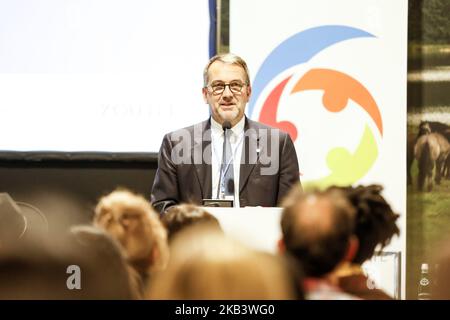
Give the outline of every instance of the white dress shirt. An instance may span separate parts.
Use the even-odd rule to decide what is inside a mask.
[[[220,175],[220,172],[223,150],[224,132],[221,125],[211,117],[211,132],[212,172],[212,198],[217,198],[217,194]],[[231,131],[230,140],[233,158],[234,180],[234,207],[240,207],[239,198],[239,186],[240,164],[243,145],[244,133],[245,117],[243,117],[235,126],[230,129]]]

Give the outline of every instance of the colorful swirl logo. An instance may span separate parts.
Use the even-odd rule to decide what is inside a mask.
[[[375,38],[372,34],[353,27],[332,25],[334,26],[321,26],[305,30],[294,35],[284,41],[269,54],[258,71],[252,88],[253,92],[248,111],[249,115],[255,117],[255,104],[263,91],[277,75],[295,66],[307,63],[320,52],[337,43],[356,38],[368,37]],[[339,113],[347,107],[349,100],[354,101],[372,120],[381,137],[383,136],[383,124],[379,107],[369,91],[357,80],[343,72],[322,68],[314,68],[306,71],[290,90],[290,95],[311,90],[323,90],[322,105],[329,113]],[[329,174],[307,182],[307,186],[313,186],[323,188],[332,185],[350,185],[362,179],[374,164],[378,156],[378,149],[377,142],[371,128],[366,123],[363,133],[355,150],[351,152],[343,147],[333,147],[327,152],[326,161]],[[277,116],[281,98],[289,81],[293,78],[293,71],[276,84],[270,84],[272,88],[266,96],[259,113],[259,121],[280,129],[290,134],[291,138],[296,141],[298,137],[298,129],[290,120],[278,121]],[[305,156],[312,157],[315,155],[311,152]],[[299,143],[302,144],[301,137]]]

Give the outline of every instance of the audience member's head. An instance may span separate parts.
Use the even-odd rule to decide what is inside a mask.
[[[152,272],[163,269],[167,263],[168,257],[167,232],[149,202],[142,196],[138,195],[126,190],[117,190],[101,198],[95,209],[94,225],[104,229],[120,243],[124,249],[127,259],[136,270],[145,278]]]
[[[92,227],[76,227],[63,237],[54,237],[48,241],[24,241],[3,248],[0,252],[0,299],[128,299],[133,298],[123,257],[119,248],[115,241],[102,231]]]
[[[355,228],[354,233],[356,236],[359,244],[357,252],[352,262],[362,264],[373,256],[377,247],[381,249],[386,246],[394,235],[398,235],[400,231],[395,221],[399,218],[398,214],[394,213],[391,207],[381,194],[383,188],[378,185],[370,185],[368,186],[359,186],[354,188],[350,187],[341,188],[345,193],[347,197],[356,210]]]
[[[227,238],[220,232],[199,226],[194,226],[183,231],[174,238],[171,247],[171,258],[167,269],[158,275],[151,284],[148,294],[148,298],[153,299],[256,299],[298,299],[297,282],[300,283],[300,279],[294,279],[284,260],[279,257],[251,250]]]
[[[221,226],[217,218],[204,209],[198,206],[191,204],[183,204],[170,207],[162,217],[161,220],[168,232],[168,238],[170,242],[174,237],[174,236],[187,227],[201,225],[206,225],[212,228],[216,228],[217,230],[221,230]]]
[[[70,234],[73,240],[74,247],[74,251],[77,257],[81,253],[83,256],[80,263],[80,267],[84,276],[89,275],[92,282],[92,288],[99,287],[106,292],[110,291],[113,296],[117,298],[124,299],[136,298],[140,296],[139,289],[133,281],[135,281],[132,275],[132,271],[125,259],[122,248],[118,242],[103,230],[92,226],[75,226],[70,229]],[[90,274],[82,270],[91,270]]]
[[[281,225],[283,238],[282,242],[285,250],[300,261],[304,269],[305,275],[309,277],[323,277],[332,271],[341,263],[350,259],[355,249],[355,242],[353,238],[355,210],[341,191],[335,190],[304,192],[298,187],[294,187],[284,201]]]

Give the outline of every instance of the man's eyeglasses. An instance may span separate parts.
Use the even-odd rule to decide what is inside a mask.
[[[236,94],[240,94],[242,91],[243,87],[247,85],[247,84],[240,81],[233,81],[229,83],[217,82],[216,82],[206,87],[215,95],[218,95],[223,93],[224,92],[226,87],[228,86],[232,93]]]

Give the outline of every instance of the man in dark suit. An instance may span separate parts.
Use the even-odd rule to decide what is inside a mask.
[[[158,165],[151,196],[152,205],[162,214],[170,206],[184,202],[202,204],[202,199],[221,198],[233,198],[235,207],[254,206],[277,206],[292,186],[300,183],[297,157],[293,143],[289,135],[279,130],[251,120],[244,115],[245,107],[250,98],[251,92],[248,69],[244,60],[233,54],[223,54],[211,58],[204,71],[204,86],[202,90],[205,102],[210,105],[211,117],[204,122],[167,134],[163,140],[158,159]],[[231,154],[227,158],[224,154]],[[223,185],[226,180],[227,186]]]

